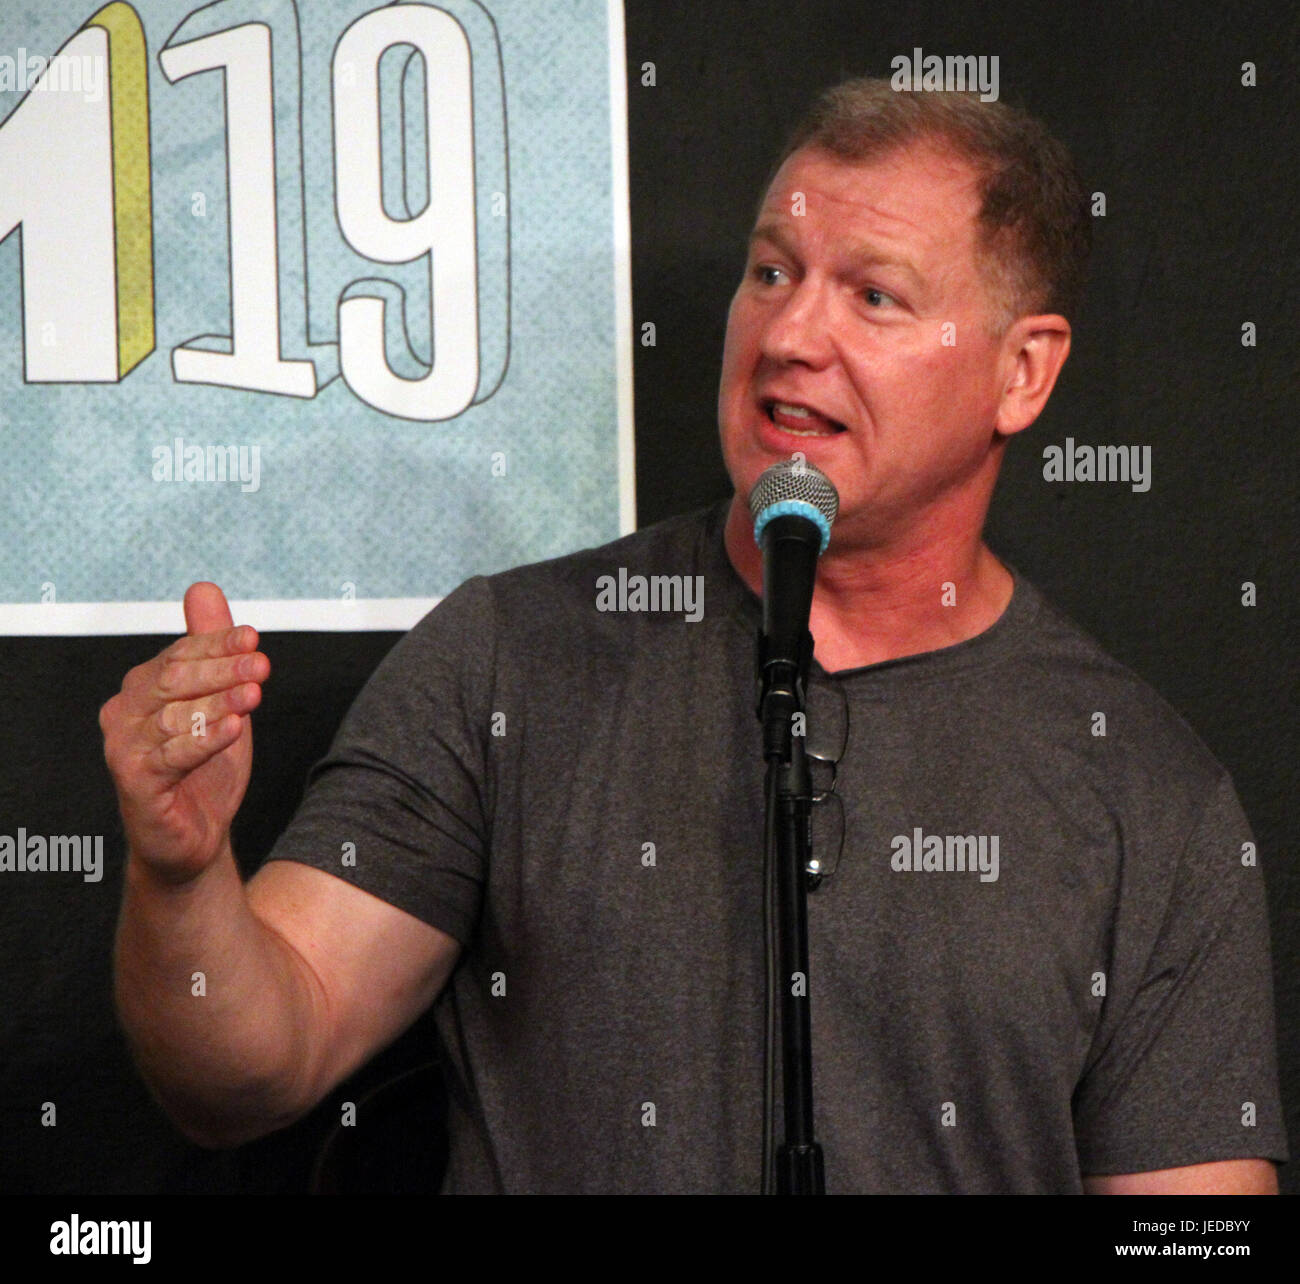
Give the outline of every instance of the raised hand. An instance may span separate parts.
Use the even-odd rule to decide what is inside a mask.
[[[234,627],[227,599],[216,584],[200,582],[191,585],[183,599],[187,633],[152,659],[128,671],[120,690],[99,711],[106,759],[114,781],[131,854],[167,881],[188,882],[208,867],[228,847],[230,826],[246,792],[252,761],[251,713],[261,702],[261,685],[271,673],[268,656],[256,650],[259,636],[251,626]]]

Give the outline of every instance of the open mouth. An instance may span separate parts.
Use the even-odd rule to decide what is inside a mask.
[[[830,419],[807,407],[796,403],[788,403],[773,399],[764,399],[761,403],[762,411],[772,423],[783,431],[796,436],[819,437],[833,436],[847,431],[844,424]]]

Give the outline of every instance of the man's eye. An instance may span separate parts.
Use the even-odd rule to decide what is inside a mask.
[[[754,270],[755,277],[763,284],[770,285],[777,284],[777,279],[785,274],[775,266],[759,264]]]
[[[868,302],[873,308],[887,306],[896,303],[892,296],[879,289],[871,288],[864,291],[864,296]]]

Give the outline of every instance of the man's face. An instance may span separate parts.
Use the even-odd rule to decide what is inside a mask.
[[[1001,452],[989,456],[1006,368],[990,331],[996,307],[977,259],[977,176],[970,165],[930,146],[917,144],[860,166],[846,163],[818,150],[792,154],[773,180],[753,234],[745,274],[730,307],[719,396],[719,419],[724,460],[738,493],[745,497],[765,468],[798,452],[830,477],[840,493],[839,541],[894,539],[954,506],[986,504]]]

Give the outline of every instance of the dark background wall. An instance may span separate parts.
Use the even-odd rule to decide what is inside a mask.
[[[739,274],[752,205],[781,137],[817,88],[850,74],[888,74],[890,57],[920,45],[927,53],[999,55],[1002,97],[1038,113],[1075,151],[1089,189],[1106,193],[1107,215],[1097,220],[1093,287],[1076,324],[1074,350],[1046,413],[1011,449],[990,522],[990,544],[1177,706],[1233,775],[1260,844],[1271,904],[1281,1065],[1290,1132],[1300,1136],[1296,826],[1295,628],[1297,191],[1294,170],[1297,18],[1261,5],[999,4],[992,13],[961,3],[740,0],[627,0],[635,324],[654,321],[658,345],[635,350],[639,524],[644,525],[726,494],[713,418],[726,306]],[[95,717],[125,672],[171,639],[0,639],[0,832],[105,833],[107,870],[103,883],[6,881],[1,889],[0,1190],[61,1193],[305,1190],[341,1100],[356,1100],[403,1073],[406,1091],[389,1090],[398,1127],[368,1154],[335,1158],[319,1182],[380,1190],[436,1187],[438,1099],[425,1020],[295,1127],[235,1153],[209,1154],[187,1145],[158,1112],[134,1074],[111,1015],[109,961],[121,874],[122,840]],[[275,668],[257,717],[255,775],[234,836],[249,873],[293,814],[308,768],[395,634],[267,634],[263,642]],[[1152,447],[1151,491],[1044,482],[1042,448],[1064,440]],[[40,1102],[58,1103],[58,1127],[40,1127]],[[1242,62],[1258,64],[1258,87],[1241,86]],[[1241,606],[1241,584],[1258,584],[1258,606]],[[1241,325],[1257,325],[1258,346],[1242,347]],[[656,85],[641,86],[642,63],[654,62]],[[1284,1168],[1284,1190],[1300,1185]]]

